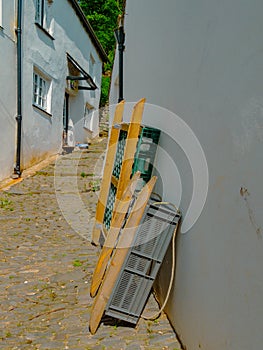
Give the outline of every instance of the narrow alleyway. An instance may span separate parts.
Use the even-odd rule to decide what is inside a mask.
[[[80,150],[59,157],[59,160],[36,172],[35,176],[27,177],[21,182],[0,193],[0,301],[0,346],[1,350],[22,349],[70,350],[105,349],[174,349],[181,348],[166,317],[162,315],[157,321],[147,321],[141,320],[136,328],[127,327],[110,323],[102,324],[95,335],[90,335],[88,327],[92,299],[89,295],[89,287],[91,278],[98,256],[99,248],[90,245],[90,230],[95,211],[99,184],[98,178],[103,161],[102,155],[106,145],[106,138],[92,145],[88,150]],[[147,306],[147,312],[154,313],[158,309],[152,297]]]

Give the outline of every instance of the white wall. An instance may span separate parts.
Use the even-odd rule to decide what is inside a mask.
[[[45,32],[35,25],[35,5],[33,0],[29,0],[23,5],[22,42],[22,143],[21,165],[22,169],[27,167],[44,158],[49,154],[54,154],[59,150],[62,140],[63,120],[62,115],[65,90],[68,71],[67,53],[71,55],[88,74],[91,69],[90,64],[91,54],[95,62],[93,68],[93,73],[92,77],[98,87],[95,94],[87,90],[79,91],[76,97],[70,97],[70,117],[75,125],[75,141],[86,142],[86,135],[83,128],[84,122],[83,120],[86,102],[97,110],[99,108],[102,62],[99,55],[83,25],[69,1],[53,1],[49,7],[49,14],[52,19],[51,25],[53,40]],[[16,1],[3,1],[3,29],[0,29],[0,48],[5,54],[0,56],[0,118],[1,122],[0,137],[2,144],[0,155],[0,180],[12,174],[15,160],[16,142],[16,39],[15,31],[16,21]],[[52,81],[51,108],[51,116],[33,107],[33,71],[34,65]],[[99,119],[98,114],[94,113],[92,122],[93,128],[90,135],[96,137],[99,131]],[[87,82],[80,82],[81,85],[88,86]]]
[[[69,117],[73,120],[75,127],[75,140],[81,142],[85,142],[85,137],[83,127],[83,121],[85,105],[86,101],[96,108],[99,108],[100,90],[100,85],[102,69],[102,63],[100,58],[81,22],[72,7],[68,1],[54,1],[50,8],[51,15],[54,19],[52,36],[53,40],[34,24],[34,15],[35,9],[33,1],[30,1],[26,8],[24,24],[23,41],[24,54],[23,69],[24,82],[23,86],[24,90],[24,103],[23,138],[23,166],[27,166],[39,159],[44,157],[48,153],[54,153],[58,151],[61,145],[63,128],[62,117],[63,105],[66,83],[66,77],[68,74],[68,66],[66,53],[70,54],[86,72],[89,72],[90,56],[91,53],[95,60],[94,76],[99,88],[94,99],[89,91],[79,91],[76,97],[70,97],[70,102]],[[52,79],[51,117],[35,109],[32,105],[32,78],[34,65],[38,66],[40,69]],[[86,82],[80,82],[81,85],[88,86]],[[98,133],[96,128],[93,137]],[[98,124],[99,120],[97,119],[94,124]]]
[[[194,132],[201,144],[207,161],[209,173],[209,186],[207,200],[201,215],[190,231],[178,236],[176,279],[167,310],[169,318],[188,350],[244,350],[250,348],[257,350],[262,348],[263,337],[261,328],[263,307],[262,299],[263,285],[262,269],[263,263],[262,218],[263,200],[262,172],[263,114],[263,60],[262,39],[263,25],[262,18],[263,2],[258,0],[246,1],[167,0],[163,2],[155,0],[128,0],[125,20],[126,42],[124,77],[124,96],[127,101],[135,101],[145,96],[148,102],[168,109],[184,120]],[[182,197],[180,205],[184,218],[193,192],[193,176],[189,162],[180,146],[170,137],[163,135],[160,144],[171,156],[181,176]],[[179,174],[169,171],[171,163],[168,159],[157,158],[157,167],[161,168],[164,193],[164,199],[177,203],[179,196],[175,184]],[[167,132],[172,129],[169,113],[155,108],[160,119],[153,115],[150,105],[145,107],[144,122],[160,127]],[[170,255],[168,254],[159,281],[159,297],[163,300],[170,273]],[[177,120],[174,116],[174,128]]]
[[[16,38],[14,30],[14,8],[15,4],[14,1],[2,1],[2,27],[0,30],[0,94],[0,147],[0,180],[6,177],[13,171],[15,150],[16,104],[16,70],[13,68],[16,67],[16,60],[15,58],[16,46],[15,42]]]

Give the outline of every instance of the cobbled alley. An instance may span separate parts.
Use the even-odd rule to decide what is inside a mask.
[[[69,350],[108,349],[157,349],[180,349],[180,345],[165,315],[154,321],[140,320],[136,328],[130,327],[107,320],[101,324],[96,334],[91,336],[88,326],[92,302],[89,292],[91,278],[98,256],[99,248],[90,244],[91,229],[95,212],[104,152],[107,143],[107,139],[100,139],[85,150],[76,150],[70,154],[61,155],[45,167],[40,169],[13,186],[0,190],[0,281],[1,285],[0,294],[1,305],[0,320],[0,350],[22,349]],[[152,296],[146,307],[148,313],[154,313],[159,308]]]

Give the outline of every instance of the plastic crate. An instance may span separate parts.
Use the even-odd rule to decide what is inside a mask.
[[[131,323],[136,324],[140,317],[149,296],[153,284],[171,240],[175,229],[180,219],[180,214],[175,210],[165,205],[155,205],[151,200],[146,208],[146,211],[137,230],[133,244],[128,253],[105,310],[105,315],[109,316]]]
[[[143,126],[138,142],[137,147],[136,153],[134,159],[132,174],[133,174],[137,171],[141,171],[141,178],[147,183],[150,179],[152,174],[153,166],[154,161],[159,140],[161,131],[159,129]]]
[[[142,126],[140,134],[137,145],[131,177],[137,171],[141,171],[141,180],[137,188],[140,189],[144,186],[144,184],[150,180],[153,168],[153,164],[160,135],[160,130],[155,128],[151,128],[146,126]],[[119,180],[122,165],[127,135],[128,134],[126,130],[120,130],[115,160],[112,174]],[[112,183],[111,185],[105,209],[103,222],[106,229],[109,230],[112,218],[112,213],[116,197],[117,190]]]

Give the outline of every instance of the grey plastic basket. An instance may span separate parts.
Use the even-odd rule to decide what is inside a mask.
[[[109,316],[131,323],[136,324],[141,315],[150,293],[151,289],[169,245],[175,229],[180,219],[180,214],[174,209],[166,205],[155,205],[151,199],[147,206],[140,225],[137,230],[133,244],[128,253],[105,310],[105,315]]]

